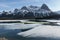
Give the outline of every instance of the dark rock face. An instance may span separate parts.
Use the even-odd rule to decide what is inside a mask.
[[[39,8],[36,6],[31,6],[33,5],[29,6],[31,8]]]
[[[23,10],[27,10],[29,9],[25,6],[24,6],[20,9]]]
[[[46,4],[43,4],[41,7],[41,9],[49,10],[50,12],[50,10]]]
[[[25,14],[24,18],[29,19],[27,18],[31,19],[35,18],[34,14],[31,12],[27,12],[29,13]]]

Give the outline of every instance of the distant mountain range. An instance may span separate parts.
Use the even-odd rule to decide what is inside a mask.
[[[7,12],[3,11],[4,12],[0,12],[0,19],[55,19],[60,17],[60,12],[52,12],[48,7],[46,4],[44,4],[40,7],[36,6],[32,6],[32,5],[27,7],[25,6],[24,6],[20,9],[15,9],[12,13],[11,11]]]

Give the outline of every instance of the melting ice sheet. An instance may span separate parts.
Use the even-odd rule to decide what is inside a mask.
[[[43,26],[38,26],[30,30],[23,32],[17,34],[24,37],[29,37],[27,38],[32,37],[34,38],[39,37],[45,37],[49,38],[47,37],[52,38],[60,38],[60,27],[58,26],[45,26],[41,25]]]
[[[19,29],[27,29],[35,27],[41,24],[29,24],[17,23],[0,23],[0,29],[5,29],[9,30],[10,28],[10,30]]]

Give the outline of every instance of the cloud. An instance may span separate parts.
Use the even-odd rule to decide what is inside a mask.
[[[0,4],[0,7],[5,7],[3,8],[9,7],[11,7],[6,4]]]

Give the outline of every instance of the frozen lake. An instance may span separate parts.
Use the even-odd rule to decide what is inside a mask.
[[[22,36],[24,40],[27,39],[27,40],[59,40],[60,39],[60,20],[46,20],[47,22],[39,22],[38,24],[36,21],[35,24],[33,23],[32,24],[24,24],[24,23],[0,23],[0,35],[2,35],[2,33],[5,35],[5,34],[7,32],[7,33],[11,33],[11,31],[13,31],[13,33],[16,33],[15,35]],[[16,30],[20,30],[20,31],[17,32],[15,32]],[[26,20],[24,21],[21,20],[22,22],[26,22]],[[8,34],[9,36],[14,34]],[[29,30],[25,30],[25,29],[29,29]],[[3,30],[3,32],[1,32],[1,30]],[[21,30],[25,30],[25,31],[21,31]],[[12,30],[10,31],[10,30]],[[5,31],[7,31],[5,32]],[[30,21],[29,22],[30,22]],[[6,35],[7,35],[7,34]],[[25,38],[25,39],[24,38]]]

